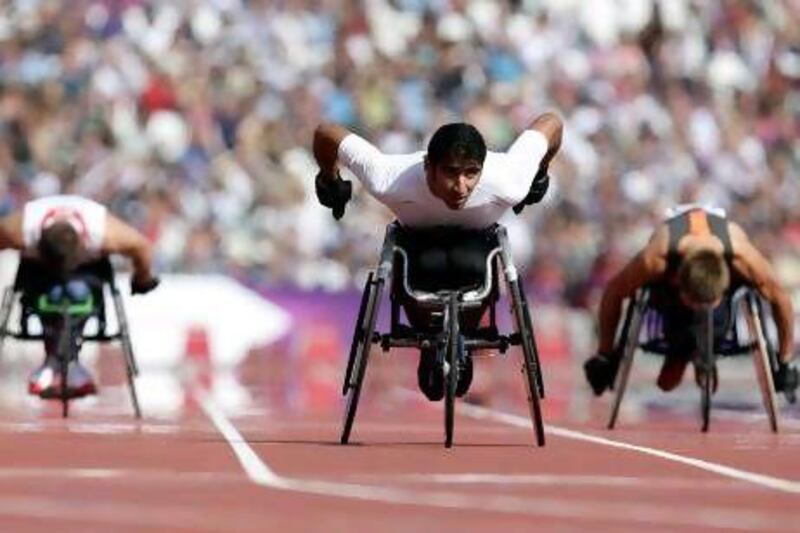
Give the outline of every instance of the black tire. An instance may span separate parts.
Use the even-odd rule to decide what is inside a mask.
[[[364,315],[371,291],[373,286],[372,282],[374,275],[374,271],[370,271],[363,290],[358,313],[354,328],[347,365],[344,376],[342,388],[342,395],[346,395],[348,391],[353,367],[360,341],[363,337],[363,323]]]
[[[640,331],[648,296],[646,292],[632,298],[628,305],[626,317],[618,343],[622,356],[613,387],[615,394],[607,426],[608,429],[614,429],[618,416],[620,407],[625,394],[636,350],[638,346]]]
[[[129,335],[126,329],[122,334],[122,343],[123,349],[126,353],[126,375],[132,406],[134,410],[134,414],[137,419],[141,418],[141,412],[135,381],[135,377],[138,372],[135,363],[131,364],[134,360],[132,347]]]
[[[447,340],[446,346],[445,359],[449,369],[445,376],[445,448],[451,448],[453,441],[456,392],[459,376],[458,362],[460,339],[458,309],[458,294],[451,294],[448,304],[447,320],[445,324]]]
[[[343,427],[340,440],[341,444],[348,444],[355,417],[372,345],[372,339],[384,284],[384,279],[380,278],[374,280],[365,311],[363,333],[350,374],[355,374],[355,380],[350,382],[347,393]]]
[[[141,411],[135,382],[135,378],[138,374],[138,368],[134,354],[129,332],[129,328],[124,308],[119,291],[114,286],[111,291],[117,317],[121,343],[126,366],[126,374],[129,392],[135,417],[141,419]]]
[[[754,294],[749,294],[747,300],[748,309],[746,313],[751,334],[755,339],[753,358],[756,376],[770,427],[774,433],[779,432],[777,401],[772,371],[772,364],[769,344],[764,327],[764,314]]]
[[[540,390],[541,380],[532,330],[528,328],[528,323],[525,318],[525,310],[519,284],[516,280],[509,282],[509,290],[511,294],[513,311],[518,333],[521,340],[523,359],[522,371],[524,378],[527,392],[529,409],[536,442],[539,447],[544,446],[545,440],[544,425],[540,402]]]
[[[60,399],[62,406],[62,417],[67,418],[69,414],[69,404],[70,398],[68,392],[68,368],[73,356],[73,347],[71,327],[72,327],[72,321],[70,315],[65,311],[62,316],[61,329],[58,340],[57,347],[57,355],[59,363],[61,384]]]
[[[523,284],[521,278],[517,281],[519,288],[519,293],[520,303],[523,313],[523,320],[529,334],[529,340],[532,348],[533,360],[537,382],[538,393],[541,399],[545,399],[545,392],[542,366],[541,365],[530,312]]]
[[[702,424],[701,428],[702,432],[707,432],[709,428],[710,422],[712,387],[713,378],[710,374],[711,371],[707,371],[707,373],[704,377],[701,384],[701,417]]]

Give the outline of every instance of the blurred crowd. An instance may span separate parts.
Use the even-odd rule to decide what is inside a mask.
[[[553,185],[546,201],[507,220],[517,257],[536,300],[592,307],[602,284],[646,239],[668,205],[691,200],[725,207],[774,261],[785,283],[800,287],[800,4],[797,0],[591,0],[174,0],[3,0],[0,11],[0,213],[14,209],[32,197],[70,192],[100,200],[155,241],[159,271],[225,271],[247,282],[339,290],[357,284],[374,260],[390,215],[366,195],[357,193],[340,224],[318,205],[313,194],[314,163],[310,151],[313,128],[323,119],[342,123],[391,153],[422,150],[434,129],[447,121],[466,120],[482,130],[492,150],[504,150],[537,113],[554,109],[566,119],[563,149],[552,167]]]

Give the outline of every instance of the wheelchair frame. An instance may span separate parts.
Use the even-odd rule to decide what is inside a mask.
[[[372,346],[378,343],[385,353],[394,347],[422,348],[437,343],[444,348],[446,365],[445,380],[445,447],[452,447],[455,404],[455,394],[458,377],[457,357],[460,348],[494,348],[505,354],[509,346],[523,346],[523,369],[535,438],[539,447],[545,444],[543,419],[539,400],[544,397],[544,384],[529,310],[521,281],[511,258],[505,228],[499,225],[492,226],[498,244],[487,256],[487,267],[483,286],[470,291],[452,290],[433,293],[414,290],[408,284],[408,256],[405,250],[396,244],[400,225],[396,221],[388,226],[377,267],[368,274],[361,300],[344,378],[342,392],[346,397],[341,443],[348,444]],[[396,259],[402,263],[402,283],[398,284],[406,296],[424,308],[441,312],[443,317],[442,331],[435,333],[421,333],[400,322],[400,303],[396,285],[392,283],[391,304],[391,324],[388,334],[375,331],[383,291],[387,284],[391,283]],[[498,270],[501,266],[508,289],[516,331],[509,335],[499,334],[496,323],[496,305],[499,300]],[[475,334],[466,339],[460,330],[459,313],[465,308],[484,305],[488,297],[490,326],[476,329]]]
[[[713,392],[712,372],[718,356],[730,356],[752,353],[756,376],[771,430],[777,433],[779,428],[776,394],[771,371],[777,367],[777,352],[765,332],[766,317],[761,299],[754,288],[743,286],[734,291],[728,304],[731,308],[731,322],[726,337],[720,342],[714,343],[713,311],[709,310],[704,314],[699,334],[700,355],[692,363],[703,367],[705,377],[700,384],[701,392],[701,430],[707,433],[710,423],[711,399]],[[614,383],[615,394],[607,426],[609,430],[615,427],[621,403],[626,390],[636,350],[666,355],[667,339],[658,337],[662,317],[659,311],[649,306],[652,287],[644,287],[629,299],[624,320],[615,345],[617,353],[622,353],[619,370]],[[737,329],[737,307],[743,312],[748,326],[749,341],[745,343],[740,339]],[[641,343],[640,336],[644,327],[648,341]]]
[[[115,281],[113,268],[108,258],[104,257],[81,268],[81,272],[85,272],[100,279],[102,284],[91,289],[97,306],[89,316],[97,319],[97,333],[90,335],[81,334],[79,344],[85,341],[105,343],[116,341],[120,341],[126,368],[127,383],[134,412],[136,418],[142,418],[134,379],[139,373],[130,338],[128,322],[121,295]],[[21,258],[13,286],[5,288],[0,306],[0,357],[2,357],[6,337],[10,337],[20,340],[44,340],[44,333],[35,334],[30,332],[29,321],[32,316],[40,316],[26,300],[25,295],[31,288],[26,278],[31,268],[36,268],[37,263],[34,259]],[[64,362],[72,359],[70,335],[72,317],[65,307],[62,312],[62,325],[57,345],[58,357]],[[106,319],[105,286],[108,286],[113,302],[118,323],[117,332],[108,332]],[[19,330],[9,328],[9,322],[15,302],[21,306]],[[62,385],[62,394],[60,398],[62,405],[62,416],[66,418],[69,413],[69,397],[66,392],[66,387]],[[62,384],[66,383],[67,364],[62,364]]]

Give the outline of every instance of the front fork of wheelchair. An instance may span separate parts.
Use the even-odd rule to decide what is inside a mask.
[[[61,314],[58,329],[56,347],[56,354],[59,364],[61,385],[60,392],[60,398],[62,405],[62,417],[67,418],[69,414],[69,400],[70,400],[68,383],[69,369],[70,363],[77,358],[78,352],[80,345],[79,332],[73,331],[75,326],[73,318],[65,307]]]
[[[700,374],[699,384],[701,391],[701,405],[702,431],[707,433],[710,422],[711,398],[713,394],[716,379],[715,374],[714,334],[714,320],[713,309],[708,309],[698,313],[696,326],[696,337],[698,341],[699,353],[694,363],[696,370]]]

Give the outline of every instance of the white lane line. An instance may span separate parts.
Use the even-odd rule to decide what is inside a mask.
[[[743,481],[764,487],[794,494],[800,494],[800,482],[766,475],[739,469],[642,445],[637,445],[551,425],[546,425],[546,433],[564,438],[592,443],[614,448],[622,449],[656,457],[670,461],[690,466],[727,477]],[[457,411],[477,419],[487,419],[530,430],[531,422],[529,418],[463,403],[458,406]]]
[[[208,395],[197,395],[202,408],[217,429],[222,435],[230,446],[248,477],[256,484],[274,488],[285,488],[284,479],[279,476],[266,465],[249,445],[241,434]]]
[[[457,473],[453,474],[409,473],[396,475],[381,475],[365,474],[349,476],[353,480],[373,482],[378,481],[397,483],[430,483],[448,485],[523,485],[571,487],[599,487],[662,491],[667,490],[727,490],[738,491],[749,490],[748,486],[732,480],[697,480],[682,478],[659,478],[605,475],[534,474]]]
[[[740,508],[736,509],[685,504],[682,513],[676,513],[671,509],[665,509],[663,505],[631,502],[615,503],[604,498],[599,500],[582,499],[579,503],[570,498],[550,498],[539,495],[527,498],[492,493],[478,495],[450,492],[409,489],[321,480],[290,478],[278,475],[259,457],[224,413],[207,395],[197,395],[199,404],[231,448],[247,476],[254,484],[267,488],[305,494],[404,505],[516,514],[566,519],[593,520],[675,526],[713,527],[732,530],[753,531],[768,529],[780,518],[774,514]],[[779,519],[796,520],[797,516],[785,514]]]
[[[125,482],[160,483],[191,483],[206,482],[219,483],[223,481],[232,482],[241,482],[241,477],[224,472],[202,471],[156,470],[128,469],[98,468],[69,468],[12,467],[8,468],[0,468],[0,480],[15,479],[67,479],[78,480],[82,479],[91,480],[121,480]]]
[[[128,423],[86,422],[77,422],[70,419],[65,426],[61,419],[57,422],[44,420],[40,421],[18,422],[0,422],[0,431],[14,433],[42,433],[56,428],[60,429],[65,428],[68,433],[79,434],[106,434],[111,435],[131,433],[138,433],[159,435],[180,433],[182,427],[172,424],[153,424],[132,422]]]
[[[189,505],[156,504],[137,500],[123,503],[98,497],[80,499],[64,493],[56,497],[3,496],[0,500],[0,516],[25,519],[25,525],[33,530],[38,525],[42,525],[41,530],[54,529],[45,525],[52,521],[71,522],[60,524],[60,530],[73,531],[89,530],[98,531],[110,531],[114,527],[126,526],[139,531],[146,529],[160,531],[204,531],[215,532],[231,530],[233,523],[238,530],[263,531],[263,525],[248,527],[242,524],[257,524],[263,516],[245,516],[239,510],[235,516],[231,512],[221,516],[221,510],[210,513],[198,512],[197,508]]]

